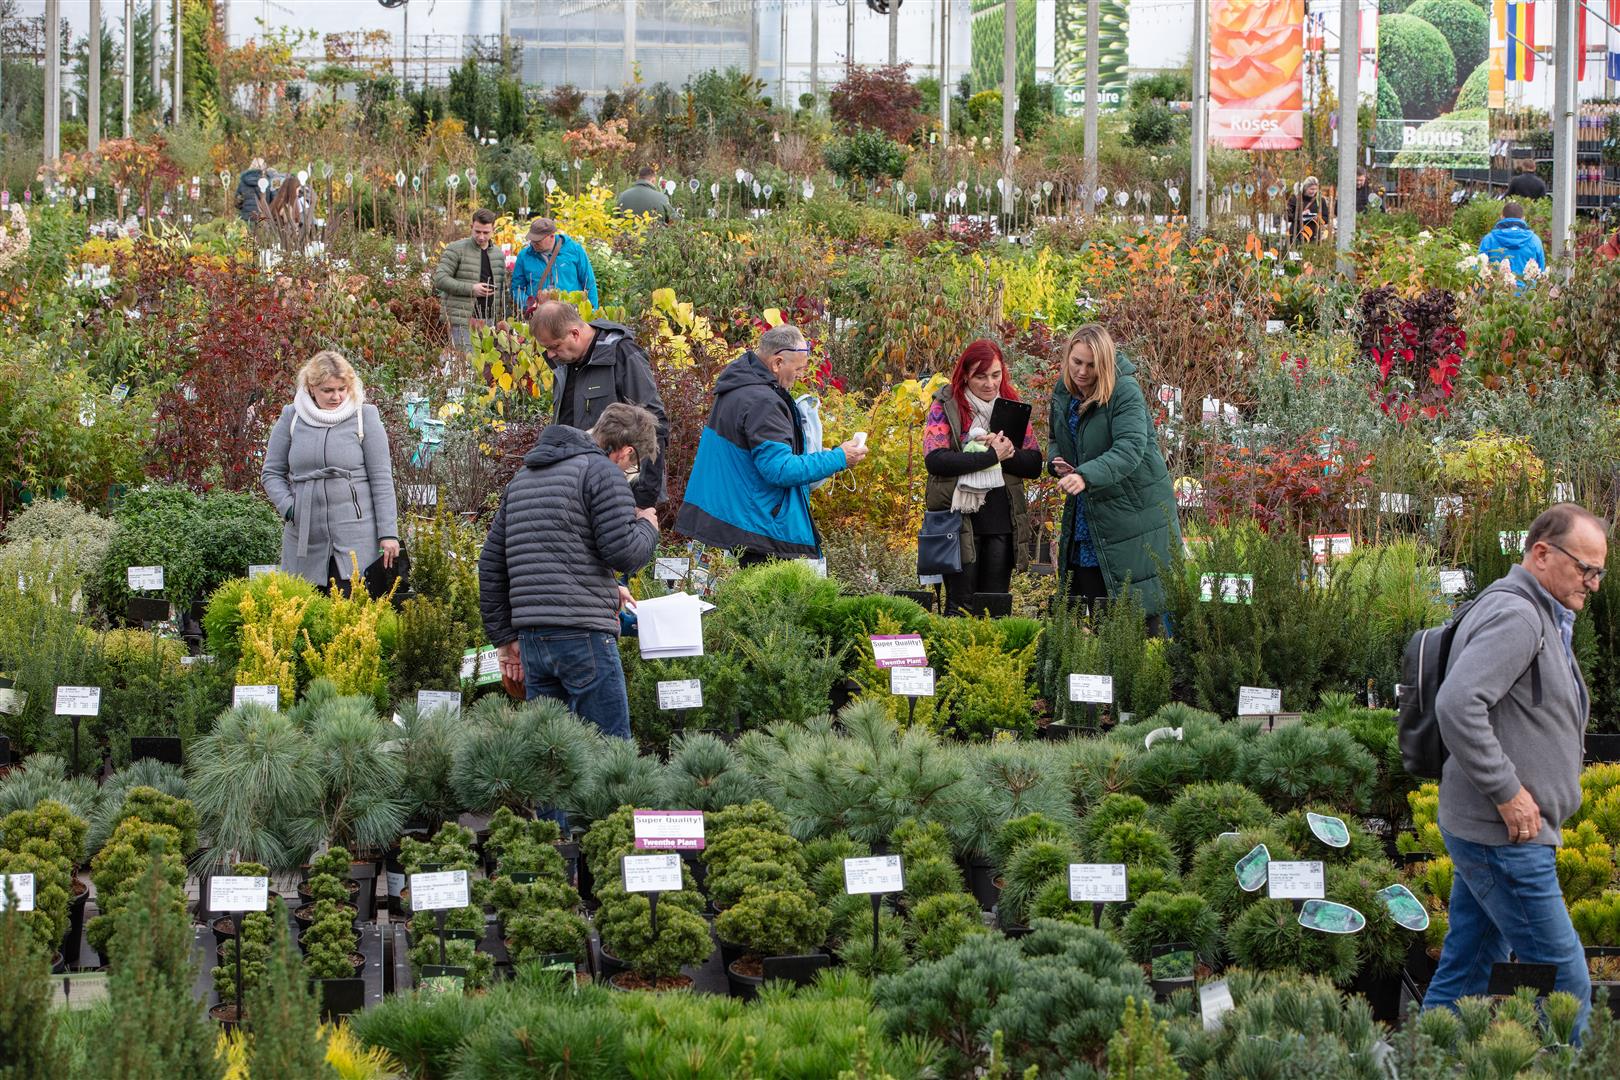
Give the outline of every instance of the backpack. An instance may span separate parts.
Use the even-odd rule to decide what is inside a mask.
[[[1441,626],[1421,630],[1412,635],[1403,653],[1400,685],[1396,686],[1398,742],[1406,772],[1420,778],[1438,780],[1449,753],[1443,741],[1435,711],[1435,700],[1447,671],[1452,644],[1458,628],[1479,597],[1458,606],[1451,619]],[[1542,688],[1538,657],[1546,639],[1542,636],[1529,668],[1534,706],[1542,705]],[[1512,592],[1539,607],[1528,591],[1499,580],[1481,592],[1481,597],[1492,590]]]

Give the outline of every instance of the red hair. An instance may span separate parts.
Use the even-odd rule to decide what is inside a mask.
[[[994,363],[1001,363],[1002,369],[999,396],[1013,401],[1020,400],[1010,380],[1008,370],[1001,350],[995,343],[986,339],[978,339],[967,346],[957,361],[950,378],[951,393],[958,406],[960,415],[965,423],[973,416],[972,411],[967,400],[967,381],[970,376],[981,374]],[[967,433],[965,429],[961,434],[965,438]]]

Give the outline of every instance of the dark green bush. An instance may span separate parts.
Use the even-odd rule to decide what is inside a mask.
[[[92,591],[96,600],[108,611],[121,618],[128,598],[127,569],[131,566],[162,565],[165,572],[164,596],[181,609],[201,600],[229,578],[246,576],[249,565],[278,562],[283,524],[264,498],[244,493],[220,491],[199,496],[180,486],[153,486],[127,494],[118,504],[116,515],[118,527],[96,573]]]
[[[1378,768],[1370,755],[1344,731],[1295,724],[1251,741],[1243,755],[1238,772],[1272,807],[1283,810],[1319,802],[1355,811],[1363,810],[1371,796]]]
[[[886,179],[897,179],[903,175],[907,159],[906,149],[876,130],[862,129],[850,135],[838,138],[829,143],[823,153],[824,160],[829,170],[849,183],[862,182],[872,186]]]
[[[1272,813],[1259,796],[1242,785],[1228,782],[1196,784],[1188,787],[1172,801],[1166,812],[1164,827],[1183,861],[1190,861],[1197,848],[1220,833],[1262,826],[1271,820]]]
[[[1283,900],[1259,899],[1235,919],[1228,930],[1228,946],[1235,961],[1245,968],[1260,971],[1291,970],[1303,974],[1320,975],[1338,985],[1348,984],[1358,969],[1357,947],[1352,935],[1329,934],[1307,929],[1299,925],[1292,902]]]
[[[1379,64],[1381,72],[1398,91],[1406,119],[1431,119],[1447,109],[1457,84],[1457,60],[1444,34],[1429,23],[1410,14],[1381,16],[1379,23]]]
[[[1489,50],[1489,20],[1484,10],[1471,0],[1418,0],[1406,9],[1405,14],[1425,21],[1440,31],[1453,51],[1458,79],[1487,63]]]
[[[1141,896],[1124,920],[1121,930],[1121,939],[1128,953],[1139,963],[1147,963],[1153,958],[1153,947],[1185,942],[1192,945],[1196,953],[1207,960],[1214,960],[1219,944],[1221,926],[1219,916],[1202,897],[1187,893],[1174,894],[1160,891]]]

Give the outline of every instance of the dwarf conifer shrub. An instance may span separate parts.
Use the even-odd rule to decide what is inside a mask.
[[[1399,880],[1395,868],[1382,856],[1378,855],[1327,868],[1326,893],[1328,899],[1351,906],[1365,917],[1366,925],[1362,931],[1352,936],[1358,952],[1358,970],[1380,977],[1398,972],[1405,960],[1409,945],[1417,935],[1396,922],[1376,893]]]
[[[358,951],[359,935],[354,927],[352,913],[342,908],[333,899],[321,899],[314,903],[311,923],[300,937],[309,977],[315,979],[353,978],[355,966],[350,955]]]
[[[1273,807],[1282,811],[1314,803],[1321,803],[1351,811],[1363,810],[1371,795],[1378,768],[1370,755],[1346,731],[1295,725],[1250,741],[1241,758],[1238,774]]]
[[[1303,974],[1319,975],[1338,985],[1348,984],[1358,969],[1357,946],[1349,935],[1329,934],[1307,929],[1299,925],[1293,905],[1284,900],[1258,899],[1233,921],[1228,931],[1228,946],[1236,962],[1243,967],[1259,971],[1291,970]]]
[[[1213,959],[1220,940],[1220,920],[1216,913],[1202,897],[1187,893],[1151,892],[1139,898],[1125,919],[1121,931],[1121,939],[1128,953],[1139,963],[1150,962],[1154,947],[1179,942],[1190,943],[1200,957]]]
[[[1104,797],[1080,823],[1078,831],[1078,841],[1082,850],[1093,850],[1115,825],[1126,823],[1144,824],[1150,822],[1151,812],[1146,801],[1137,795],[1111,794]]]
[[[571,910],[552,909],[520,914],[505,920],[506,944],[513,963],[521,964],[549,956],[565,955],[575,964],[583,963],[587,957],[589,928],[584,919]]]
[[[465,714],[462,734],[453,747],[450,783],[463,807],[476,812],[492,812],[504,806],[525,817],[537,806],[574,807],[594,753],[607,750],[597,733],[588,728],[561,703],[544,697],[516,707],[494,696],[482,699]]]
[[[1185,879],[1187,890],[1205,898],[1227,924],[1265,892],[1264,887],[1252,893],[1244,891],[1239,884],[1234,870],[1236,862],[1258,845],[1265,845],[1272,860],[1292,860],[1296,853],[1278,832],[1270,828],[1240,830],[1237,837],[1218,837],[1206,842],[1195,852],[1190,870]]]
[[[968,936],[991,932],[985,925],[977,902],[970,895],[960,892],[946,892],[930,896],[911,908],[905,930],[907,946],[913,958],[918,961],[940,959],[955,950]]]
[[[69,1075],[68,1053],[59,1031],[58,1015],[51,1005],[50,957],[52,953],[25,923],[24,914],[14,909],[9,882],[6,887],[6,910],[0,914],[0,968],[8,973],[0,983],[0,1045],[5,1048],[5,1063],[0,1065],[0,1076],[6,1080]]]
[[[742,769],[734,751],[722,740],[709,732],[682,732],[670,741],[668,762],[664,776],[664,804],[709,812],[748,801],[754,794],[754,785]]]
[[[1069,830],[1052,818],[1040,813],[1030,813],[1005,822],[990,845],[989,856],[999,866],[1005,866],[1014,851],[1028,843],[1037,840],[1056,842],[1067,842],[1070,838]]]
[[[766,887],[753,889],[715,919],[715,931],[722,939],[739,944],[760,955],[802,955],[820,947],[827,937],[831,914],[815,900],[814,894],[804,887]]]
[[[1069,864],[1079,860],[1073,846],[1065,842],[1034,840],[1014,851],[1003,873],[1003,885],[998,912],[1003,925],[1023,923],[1027,915],[1027,910],[1034,897],[1050,879],[1067,876]]]
[[[114,941],[119,912],[136,895],[135,888],[143,879],[149,864],[156,860],[166,887],[162,894],[164,902],[176,911],[183,913],[185,905],[184,883],[186,879],[185,865],[179,854],[179,833],[170,825],[146,823],[135,817],[121,822],[90,865],[100,914],[90,920],[86,928],[86,939],[98,954],[115,961],[122,943]],[[152,896],[142,893],[143,902],[153,902]]]
[[[657,932],[653,932],[648,897],[643,894],[621,894],[609,900],[605,899],[596,919],[604,947],[616,957],[624,961],[639,975],[648,980],[665,979],[678,975],[682,966],[702,963],[714,949],[708,925],[702,917],[684,907],[666,901],[681,894],[660,897]]]
[[[1164,816],[1163,825],[1184,864],[1202,844],[1224,832],[1262,826],[1270,821],[1272,814],[1260,797],[1242,785],[1228,782],[1215,782],[1189,786],[1171,802]]]

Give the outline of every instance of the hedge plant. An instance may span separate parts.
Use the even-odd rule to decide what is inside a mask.
[[[1140,963],[1151,962],[1154,947],[1184,942],[1191,944],[1198,956],[1213,961],[1219,945],[1221,929],[1219,916],[1201,896],[1188,893],[1175,894],[1159,891],[1141,896],[1124,920],[1120,932],[1122,944],[1133,959]]]

